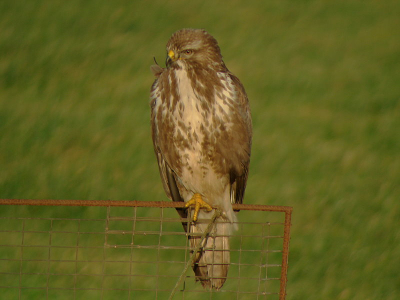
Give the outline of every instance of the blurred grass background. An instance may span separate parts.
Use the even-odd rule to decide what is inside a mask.
[[[154,56],[162,66],[165,56],[165,44],[173,32],[184,27],[205,28],[219,41],[227,67],[240,78],[250,98],[254,125],[254,138],[250,175],[245,200],[248,204],[288,205],[294,207],[289,267],[288,299],[400,299],[400,233],[399,229],[400,211],[400,3],[396,1],[356,1],[230,1],[229,5],[214,1],[92,1],[39,1],[4,0],[0,4],[0,198],[64,199],[165,200],[152,147],[149,118],[149,89],[154,79],[149,69]],[[17,214],[29,208],[2,208],[0,215]],[[41,210],[32,209],[36,216]]]

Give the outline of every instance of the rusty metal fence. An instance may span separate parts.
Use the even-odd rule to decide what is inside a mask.
[[[186,269],[192,255],[186,232],[182,228],[182,220],[174,210],[183,208],[183,203],[169,202],[122,201],[38,200],[0,199],[1,210],[0,217],[0,292],[3,299],[197,299],[285,299],[286,291],[291,215],[292,207],[256,205],[234,205],[234,210],[240,210],[238,228],[230,238],[231,263],[226,283],[220,291],[206,290],[196,282],[191,268]]]

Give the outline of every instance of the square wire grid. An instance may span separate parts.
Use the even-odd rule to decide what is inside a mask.
[[[5,205],[0,221],[0,293],[7,299],[141,299],[285,299],[291,212],[291,207],[251,205],[234,205],[234,209],[240,209],[238,225],[239,229],[230,236],[230,266],[227,279],[221,290],[206,290],[197,282],[190,266],[191,248],[181,223],[188,220],[180,219],[174,208],[182,208],[184,203],[164,202],[122,201],[33,200],[0,199],[0,204]],[[34,207],[39,205],[52,207]]]

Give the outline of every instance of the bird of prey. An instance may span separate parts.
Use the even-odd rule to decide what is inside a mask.
[[[178,211],[183,218],[189,217],[193,222],[183,224],[189,235],[190,245],[194,248],[198,245],[200,238],[213,214],[212,208],[218,208],[222,213],[214,225],[213,234],[208,235],[196,256],[193,268],[196,277],[206,289],[220,289],[226,280],[230,262],[229,237],[237,227],[237,218],[231,203],[242,203],[248,176],[252,138],[252,125],[248,98],[244,88],[239,79],[228,70],[224,62],[216,39],[203,29],[183,29],[174,33],[169,40],[166,47],[167,56],[165,69],[155,65],[151,68],[156,78],[152,86],[150,99],[152,136],[162,182],[167,196],[174,201],[185,201],[186,207],[194,205],[195,209]]]

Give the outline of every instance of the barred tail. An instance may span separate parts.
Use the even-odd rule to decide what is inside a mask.
[[[233,228],[233,224],[229,222],[221,222],[221,218],[219,218],[206,238],[202,242],[202,246],[196,255],[194,263],[192,267],[196,276],[196,280],[201,282],[204,288],[210,289],[211,288],[219,290],[225,282],[227,277],[230,262],[229,241],[229,236],[231,233]],[[198,222],[190,226],[190,233],[195,233],[189,236],[190,244],[193,249],[197,247],[201,239],[201,235],[209,224]]]

